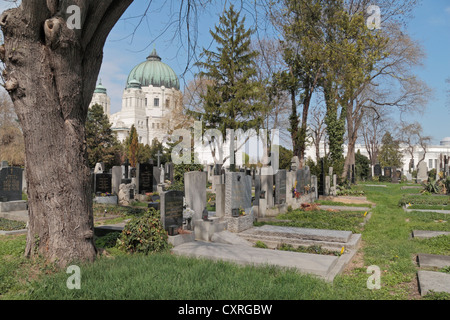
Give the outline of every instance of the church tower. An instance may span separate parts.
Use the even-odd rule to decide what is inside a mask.
[[[94,105],[97,104],[102,106],[105,114],[106,115],[110,118],[111,108],[111,103],[110,99],[107,94],[107,90],[102,84],[101,78],[96,88],[93,95],[89,108],[90,108]]]

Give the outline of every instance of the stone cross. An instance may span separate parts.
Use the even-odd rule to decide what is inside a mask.
[[[160,162],[160,158],[164,155],[159,152],[161,151],[158,151],[157,155],[156,153],[157,161],[157,167],[159,168],[161,164]]]
[[[125,174],[125,179],[128,179],[129,175],[129,168],[130,164],[128,158],[124,164]]]

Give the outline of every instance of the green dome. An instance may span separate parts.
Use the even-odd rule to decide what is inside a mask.
[[[136,85],[131,83],[133,80],[139,82],[142,87],[153,85],[155,87],[159,87],[163,86],[167,88],[174,88],[180,91],[180,83],[178,78],[173,69],[166,64],[162,62],[155,49],[154,49],[146,61],[142,63],[137,66],[131,71],[127,80],[127,88],[131,88],[131,85]]]
[[[94,93],[98,93],[107,94],[107,90],[103,85],[102,87],[102,83],[101,78],[99,82],[99,83],[96,88],[94,92]]]

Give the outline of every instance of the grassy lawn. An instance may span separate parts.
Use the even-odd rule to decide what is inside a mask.
[[[371,208],[372,206],[371,204],[361,203],[346,203],[333,201],[327,200],[317,200],[315,203],[322,205],[333,206],[339,206],[358,207],[366,207]]]
[[[147,256],[123,254],[116,249],[108,249],[109,254],[98,259],[95,263],[81,266],[82,274],[82,290],[68,290],[65,284],[69,275],[39,261],[30,261],[24,258],[25,236],[0,237],[0,299],[166,299],[213,300],[217,299],[256,300],[264,299],[271,300],[283,299],[288,300],[306,299],[321,300],[421,299],[417,290],[415,256],[419,253],[441,254],[450,255],[450,237],[444,236],[429,240],[411,239],[411,231],[417,229],[450,231],[448,215],[436,213],[404,212],[398,204],[406,190],[400,190],[401,185],[387,184],[388,188],[364,188],[368,200],[377,204],[372,210],[372,217],[363,228],[359,226],[363,213],[355,212],[304,212],[294,211],[279,217],[283,219],[289,219],[294,225],[323,228],[328,224],[338,228],[355,231],[362,233],[362,246],[347,270],[331,284],[314,277],[300,274],[296,271],[267,266],[263,267],[240,266],[226,262],[217,262],[176,256],[166,253]],[[366,285],[369,275],[365,272],[370,265],[380,266],[381,273],[381,290],[369,290]],[[448,294],[426,298],[449,298]]]
[[[309,211],[296,210],[280,215],[276,218],[280,220],[279,222],[275,220],[270,222],[257,223],[256,225],[270,224],[273,225],[294,227],[319,229],[336,230],[351,231],[354,233],[359,233],[363,230],[360,225],[364,220],[364,216],[365,212],[345,211],[334,212],[332,211],[321,210]]]

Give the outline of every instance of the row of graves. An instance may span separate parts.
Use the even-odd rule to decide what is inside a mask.
[[[292,162],[291,170],[278,170],[274,173],[264,168],[256,169],[241,169],[237,172],[232,172],[219,166],[205,166],[204,171],[198,171],[186,172],[184,176],[184,192],[176,191],[161,191],[160,196],[160,208],[162,222],[170,237],[170,241],[175,245],[193,240],[210,241],[214,234],[225,230],[234,233],[240,233],[253,227],[255,220],[270,217],[286,211],[290,205],[293,209],[300,208],[302,203],[310,203],[318,198],[317,178],[312,176],[308,167],[299,169],[298,158],[295,157]],[[208,181],[213,185],[211,190],[215,195],[214,211],[208,211],[207,186]]]
[[[130,201],[145,199],[146,194],[158,191],[166,181],[173,182],[174,176],[174,165],[171,163],[155,166],[152,160],[147,163],[138,163],[136,168],[132,167],[128,161],[121,166],[115,166],[107,172],[103,163],[97,163],[95,168],[91,171],[91,182],[93,193],[95,194],[94,203],[128,205],[132,202]]]
[[[144,201],[144,194],[158,192],[158,202],[147,204],[151,207],[159,209],[162,223],[169,236],[170,241],[174,245],[194,240],[211,241],[213,234],[226,230],[237,234],[251,228],[255,220],[274,216],[287,211],[288,207],[295,209],[300,208],[303,203],[313,203],[318,197],[318,180],[316,176],[312,176],[308,167],[301,168],[297,157],[293,157],[290,170],[278,170],[274,172],[267,168],[259,168],[253,169],[243,168],[234,173],[220,166],[205,166],[203,171],[185,172],[184,177],[184,191],[165,190],[173,180],[174,166],[169,163],[163,166],[155,166],[151,163],[139,163],[136,168],[131,168],[128,162],[121,166],[112,168],[109,172],[105,172],[102,164],[98,164],[92,173],[92,182],[95,195],[95,202],[125,205],[129,205],[133,199]],[[211,190],[215,195],[214,211],[208,211],[207,187],[208,181],[213,185]]]

